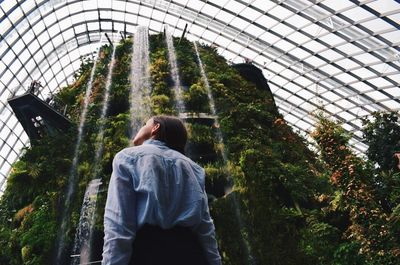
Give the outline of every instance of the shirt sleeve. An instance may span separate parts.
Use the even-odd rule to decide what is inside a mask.
[[[135,193],[133,187],[133,180],[128,169],[128,165],[123,158],[123,154],[120,152],[115,157],[113,163],[113,171],[110,179],[104,217],[104,237],[103,256],[102,265],[110,265],[119,264],[117,265],[129,264],[131,258],[133,243],[136,233],[136,212]]]
[[[202,220],[200,224],[196,227],[195,231],[197,234],[200,242],[203,247],[209,265],[221,265],[221,258],[218,249],[217,242],[215,236],[215,229],[213,221],[210,216],[209,210],[207,202],[205,202],[205,207]]]
[[[203,210],[200,224],[193,230],[196,232],[201,245],[202,245],[204,251],[209,265],[221,265],[221,258],[218,249],[218,247],[215,235],[215,227],[212,219],[211,218],[208,204],[207,199],[207,195],[205,192],[205,174],[204,169],[200,168],[199,172],[197,173],[198,179],[204,195],[203,200]]]

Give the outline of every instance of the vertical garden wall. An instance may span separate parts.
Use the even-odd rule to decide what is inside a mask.
[[[150,58],[151,94],[142,101],[151,107],[152,114],[179,115],[186,123],[190,138],[186,153],[206,169],[206,187],[223,262],[230,265],[259,264],[397,264],[400,256],[399,239],[400,226],[399,193],[399,168],[393,156],[398,150],[400,130],[395,115],[376,115],[375,119],[365,121],[365,141],[370,144],[369,159],[362,159],[353,154],[348,144],[348,140],[339,125],[321,116],[319,125],[313,135],[321,148],[320,157],[308,149],[305,141],[288,126],[276,108],[270,91],[246,79],[211,47],[199,45],[198,50],[207,79],[203,77],[194,45],[185,39],[174,41],[178,63],[185,113],[178,113],[167,47],[163,33],[150,36]],[[108,70],[112,61],[112,47],[104,46],[100,50],[92,83],[88,84],[94,63],[92,58],[83,61],[72,85],[61,89],[55,98],[54,107],[60,109],[67,107],[67,116],[78,125],[85,99],[85,92],[88,85],[92,86],[82,140],[79,148],[75,182],[71,183],[71,171],[78,128],[33,142],[14,166],[0,204],[0,264],[52,264],[56,257],[67,187],[73,185],[73,195],[64,233],[65,247],[60,264],[71,264],[75,237],[78,228],[83,198],[89,182],[94,179],[101,179],[102,183],[99,190],[89,258],[93,262],[101,259],[104,208],[113,155],[130,144],[131,125],[130,116],[131,71],[133,40],[129,37],[116,47],[107,115],[100,120],[100,113],[103,105]],[[103,149],[101,160],[95,163],[94,157],[100,143]],[[105,128],[102,140],[98,142],[100,124]],[[210,105],[210,95],[216,105]]]

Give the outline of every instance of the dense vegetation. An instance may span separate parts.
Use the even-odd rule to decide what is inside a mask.
[[[400,264],[400,127],[395,113],[377,113],[364,121],[364,140],[369,148],[364,159],[354,153],[348,143],[349,137],[338,123],[318,114],[319,121],[312,135],[320,147],[319,156],[309,150],[304,140],[291,130],[277,110],[269,90],[257,88],[254,84],[246,80],[211,47],[199,45],[200,56],[211,88],[206,88],[192,42],[183,39],[175,42],[185,106],[188,113],[185,118],[190,136],[187,154],[206,169],[206,186],[224,265],[258,264],[319,264],[323,265]],[[15,163],[0,203],[0,264],[53,264],[66,190],[69,183],[76,133],[75,128],[68,132],[44,137],[25,150],[19,161]],[[117,45],[108,113],[103,120],[99,119],[112,48],[107,45],[101,48],[95,71],[87,119],[79,152],[79,162],[76,171],[76,190],[73,197],[66,235],[67,247],[63,263],[70,264],[70,257],[83,197],[89,181],[100,177],[103,183],[99,193],[91,256],[92,262],[101,258],[103,212],[113,156],[120,150],[128,145],[131,132],[129,118],[130,68],[132,57],[132,39],[128,38]],[[175,105],[176,100],[164,36],[160,34],[150,36],[150,67],[152,86],[148,104],[153,114],[165,114],[178,115]],[[94,63],[92,58],[87,58],[82,64],[73,84],[60,90],[55,99],[55,108],[63,109],[67,104],[69,117],[78,125],[91,70]],[[99,163],[94,162],[100,123],[105,124],[103,154]],[[209,102],[208,89],[214,97],[217,119],[213,115]]]

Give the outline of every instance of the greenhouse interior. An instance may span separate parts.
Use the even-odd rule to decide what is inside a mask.
[[[400,264],[400,2],[392,0],[192,0],[6,0],[0,2],[0,138],[0,265],[85,264],[102,264],[105,208],[115,154],[134,145],[132,140],[143,124],[154,115],[176,116],[184,123],[188,133],[187,156],[205,170],[205,190],[222,264],[231,265],[379,265]]]

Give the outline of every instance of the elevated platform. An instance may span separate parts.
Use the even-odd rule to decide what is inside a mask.
[[[179,114],[179,118],[189,123],[194,123],[211,126],[215,123],[215,121],[217,118],[217,116],[211,115],[207,113],[192,113],[186,112],[188,113],[181,113]]]
[[[45,102],[32,93],[27,93],[25,94],[8,99],[8,101],[15,114],[31,141],[40,139],[45,135],[51,135],[59,131],[67,131],[73,124],[72,122]]]

